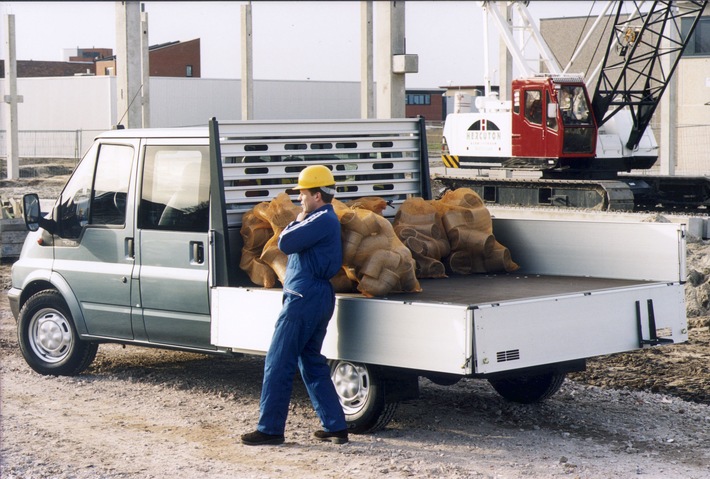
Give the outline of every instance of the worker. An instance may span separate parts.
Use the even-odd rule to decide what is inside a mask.
[[[244,445],[275,445],[284,443],[284,433],[295,372],[297,365],[323,429],[314,433],[315,439],[341,444],[348,442],[348,432],[343,411],[330,376],[330,369],[321,351],[328,323],[334,311],[335,295],[330,280],[342,267],[342,250],[340,224],[331,204],[336,191],[334,178],[330,170],[322,165],[311,165],[300,171],[296,188],[302,210],[279,236],[278,246],[288,257],[283,293],[283,306],[277,321],[265,362],[258,427],[255,431],[240,436]]]

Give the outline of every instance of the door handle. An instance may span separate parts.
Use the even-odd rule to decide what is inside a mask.
[[[191,241],[190,243],[191,251],[191,255],[190,262],[194,264],[203,264],[205,259],[204,256],[204,243],[196,241]]]
[[[125,252],[126,258],[131,259],[135,259],[135,255],[134,238],[130,237],[126,238],[125,239]]]

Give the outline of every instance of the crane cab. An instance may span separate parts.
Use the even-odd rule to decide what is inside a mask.
[[[591,105],[583,79],[579,76],[551,76],[545,75],[527,79],[520,79],[512,81],[512,155],[520,164],[545,169],[573,166],[575,162],[584,162],[595,157],[596,150],[597,128],[590,106]]]

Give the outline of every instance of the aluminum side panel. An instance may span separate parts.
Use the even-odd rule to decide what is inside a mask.
[[[644,340],[649,338],[647,299],[653,300],[656,325],[659,337],[670,334],[675,343],[687,341],[687,332],[683,284],[663,284],[607,290],[565,296],[506,302],[482,307],[474,311],[476,366],[476,373],[491,373],[639,349],[635,302],[639,300]]]
[[[372,364],[456,374],[468,374],[472,372],[472,312],[464,305],[409,303],[386,300],[344,297],[339,296],[336,302],[336,310],[329,326],[322,353],[332,359],[344,359]],[[212,289],[212,341],[214,345],[251,353],[264,354],[268,349],[276,320],[281,308],[281,291],[240,288],[219,288]]]
[[[510,250],[513,260],[521,266],[519,273],[571,276],[582,276],[651,281],[680,282],[686,280],[685,249],[685,226],[672,223],[631,223],[554,220],[494,219],[493,226],[496,239]]]

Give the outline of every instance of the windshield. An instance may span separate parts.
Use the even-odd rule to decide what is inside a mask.
[[[563,85],[560,89],[559,94],[559,105],[562,115],[564,125],[572,125],[591,124],[589,107],[586,99],[585,90],[582,86]]]

